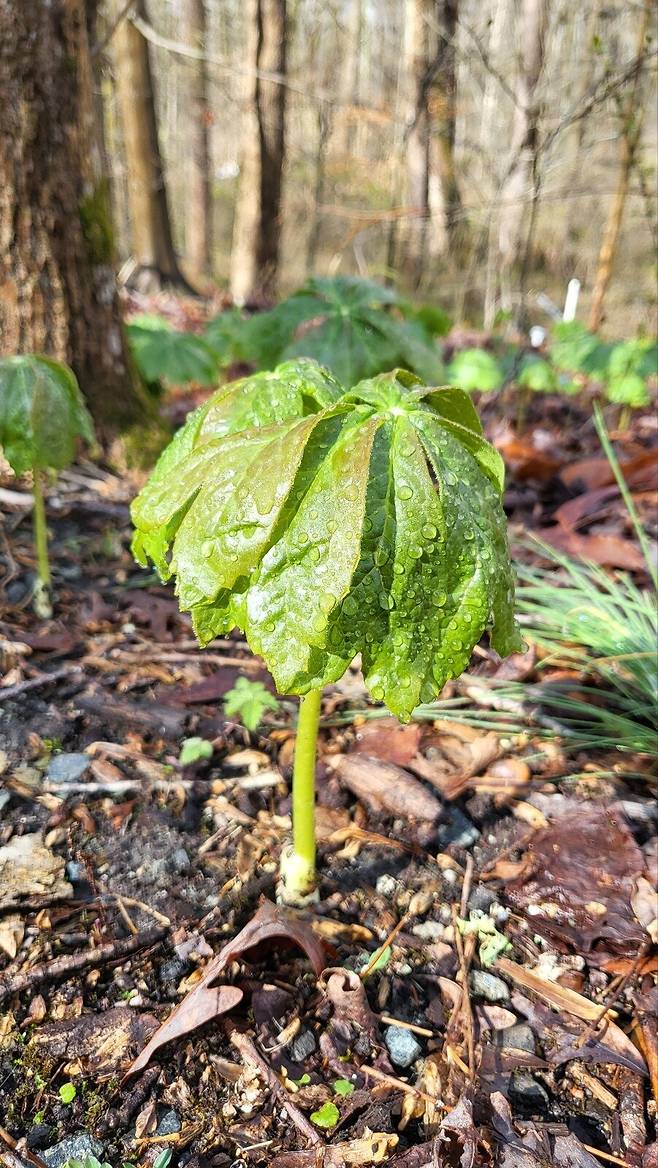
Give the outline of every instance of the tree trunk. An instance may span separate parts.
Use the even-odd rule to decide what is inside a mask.
[[[107,437],[147,421],[154,412],[133,370],[123,336],[113,268],[113,242],[108,195],[95,116],[87,18],[93,19],[96,4],[77,0],[0,0],[0,91],[3,95],[3,115],[0,121],[0,354],[41,352],[72,365],[101,435]]]
[[[598,331],[604,319],[604,303],[612,276],[631,176],[641,136],[645,104],[642,99],[642,82],[644,59],[649,43],[649,19],[653,6],[653,0],[645,0],[642,16],[638,26],[637,53],[638,67],[634,74],[626,100],[619,98],[618,105],[621,122],[620,148],[621,157],[617,188],[610,210],[598,259],[597,273],[590,312],[589,327],[592,331]]]
[[[428,192],[430,215],[429,252],[434,258],[444,253],[447,245],[456,248],[461,235],[461,213],[462,207],[455,161],[457,76],[456,63],[456,44],[459,5],[457,0],[441,0],[434,5],[437,39],[429,98],[430,143]]]
[[[407,0],[405,26],[405,62],[409,88],[406,141],[407,199],[415,214],[409,234],[407,263],[412,284],[417,287],[422,280],[427,259],[436,259],[446,252],[449,242],[454,242],[461,211],[461,203],[454,160],[456,97],[456,63],[455,42],[458,18],[458,0]]]
[[[268,303],[275,299],[279,264],[281,195],[284,157],[285,85],[263,77],[264,73],[275,74],[284,80],[286,71],[286,0],[249,0],[246,4],[249,34],[247,62],[255,73],[246,79],[242,131],[243,149],[239,193],[235,216],[231,262],[231,292],[236,303]]]
[[[357,126],[355,117],[360,97],[360,80],[362,53],[363,15],[363,0],[351,0],[347,21],[345,52],[339,85],[342,120],[337,148],[339,153],[350,155],[354,148],[355,133]]]
[[[538,137],[541,109],[539,101],[538,88],[544,64],[544,45],[548,14],[548,0],[521,0],[521,51],[516,84],[516,97],[510,163],[507,175],[500,192],[501,209],[498,238],[499,254],[502,276],[509,278],[510,271],[523,259],[524,245],[523,228],[527,204],[533,204],[537,191]]]
[[[189,179],[189,202],[186,217],[186,252],[189,263],[193,271],[208,274],[212,272],[212,210],[210,128],[212,119],[208,93],[208,82],[206,61],[190,61],[188,95],[189,141],[192,164]],[[187,0],[187,40],[191,46],[203,50],[207,47],[207,25],[205,0]]]
[[[159,142],[149,50],[146,40],[127,16],[119,22],[111,41],[117,76],[117,95],[122,126],[128,178],[128,198],[133,254],[137,267],[132,281],[144,291],[156,289],[164,284],[185,285],[174,250],[163,164]],[[133,13],[144,21],[148,20],[145,0],[135,0]]]

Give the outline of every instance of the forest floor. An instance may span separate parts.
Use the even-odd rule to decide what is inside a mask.
[[[295,702],[285,699],[254,734],[224,715],[221,699],[240,675],[272,683],[240,638],[218,641],[201,653],[171,591],[131,561],[128,505],[138,479],[84,463],[63,474],[50,493],[48,510],[56,600],[55,619],[39,622],[30,607],[32,556],[29,504],[8,475],[1,481],[0,615],[0,1158],[9,1167],[59,1168],[70,1156],[133,1164],[188,1166],[298,1168],[386,1163],[399,1168],[500,1163],[506,1168],[656,1164],[658,964],[651,880],[656,872],[656,773],[651,760],[602,752],[570,753],[562,739],[481,729],[442,719],[404,726],[372,712],[357,668],[325,693],[318,779],[320,902],[301,915],[275,906],[278,852],[290,828],[289,776],[294,742]],[[564,549],[645,576],[629,522],[587,415],[571,400],[542,398],[524,437],[514,437],[485,402],[484,415],[510,469],[506,501],[514,543],[530,528]],[[616,445],[638,506],[649,519],[655,504],[655,419],[645,414]],[[501,663],[482,647],[467,678],[449,689],[478,701],[477,678],[494,675],[532,681],[536,652]],[[192,736],[212,743],[212,756],[181,766],[181,743]]]

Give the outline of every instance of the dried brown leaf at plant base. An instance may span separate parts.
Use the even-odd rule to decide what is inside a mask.
[[[327,760],[337,774],[340,782],[371,808],[406,818],[434,822],[441,816],[442,805],[421,783],[402,768],[365,755],[339,755]]]
[[[309,926],[293,914],[265,900],[251,921],[221,951],[207,966],[200,980],[172,1012],[128,1070],[126,1075],[132,1075],[145,1068],[153,1055],[159,1048],[173,1039],[189,1033],[205,1023],[233,1009],[243,998],[243,992],[239,987],[231,985],[213,986],[214,982],[232,961],[242,958],[248,952],[274,938],[300,948],[305,952],[317,976],[321,973],[325,963],[323,947]]]
[[[399,1142],[397,1134],[371,1132],[366,1128],[361,1136],[346,1142],[341,1142],[327,1147],[310,1149],[306,1151],[280,1153],[272,1160],[270,1168],[351,1168],[388,1162],[389,1155]]]
[[[403,767],[407,766],[418,753],[423,729],[420,723],[412,722],[405,725],[392,718],[382,718],[365,723],[356,730],[353,753],[362,754]]]

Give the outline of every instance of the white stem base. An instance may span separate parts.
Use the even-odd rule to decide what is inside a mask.
[[[294,850],[292,844],[286,844],[282,850],[280,860],[280,876],[277,885],[277,901],[291,906],[302,907],[319,902],[319,891],[317,887],[317,875],[314,867]]]

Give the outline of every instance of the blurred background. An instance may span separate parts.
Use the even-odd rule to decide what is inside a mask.
[[[430,297],[455,318],[490,327],[509,317],[543,319],[542,294],[561,307],[567,280],[576,276],[583,284],[580,313],[596,329],[605,321],[616,334],[656,327],[656,8],[652,0],[574,3],[548,0],[134,0],[111,0],[99,6],[97,42],[92,50],[102,104],[121,279],[146,293],[181,279],[208,293],[216,283],[242,304],[266,305],[315,274],[356,274],[394,283],[404,291]]]

